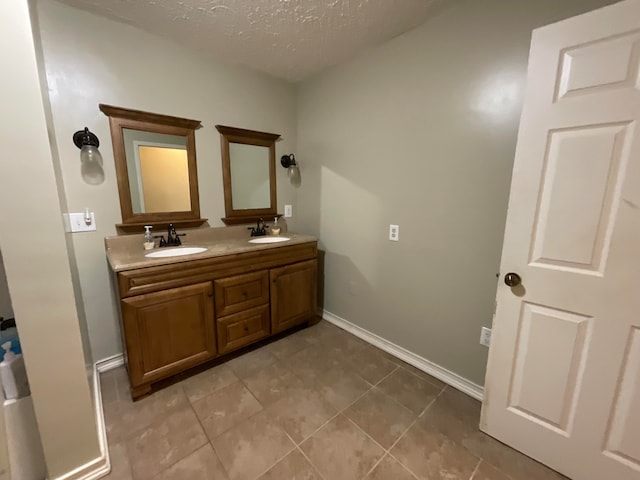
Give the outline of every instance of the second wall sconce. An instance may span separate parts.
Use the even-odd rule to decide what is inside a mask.
[[[97,185],[103,183],[105,177],[103,167],[103,160],[99,150],[99,140],[97,136],[91,132],[86,126],[83,130],[78,131],[73,134],[73,142],[81,151],[80,155],[81,163],[81,174],[83,178],[88,184]]]
[[[292,185],[297,186],[301,185],[301,177],[299,167],[296,161],[293,153],[286,155],[281,156],[281,163],[283,167],[288,169],[288,176]]]

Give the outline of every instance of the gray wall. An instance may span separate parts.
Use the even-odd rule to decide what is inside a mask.
[[[318,236],[326,253],[325,276],[325,309],[454,372],[478,384],[483,384],[488,350],[478,344],[481,326],[491,325],[511,173],[532,29],[612,2],[597,0],[471,0],[452,2],[424,25],[300,85],[298,96],[298,151],[304,183],[297,199],[300,229]],[[400,242],[387,241],[389,223],[400,224]]]
[[[98,110],[99,103],[201,120],[203,127],[195,131],[201,214],[213,226],[221,226],[224,209],[219,133],[214,128],[219,124],[282,134],[283,141],[276,145],[277,156],[296,150],[295,90],[289,83],[252,72],[215,62],[164,38],[49,0],[39,0],[37,4],[46,76],[66,201],[69,211],[82,212],[87,207],[95,212],[97,231],[74,234],[71,261],[77,265],[81,294],[93,359],[98,360],[122,352],[119,326],[104,249],[104,237],[116,234],[115,224],[121,223],[121,217],[108,118]],[[100,138],[106,181],[100,185],[89,185],[81,179],[79,152],[70,140],[73,132],[87,126]],[[296,193],[287,180],[285,168],[277,170],[279,212],[285,203],[295,203]]]

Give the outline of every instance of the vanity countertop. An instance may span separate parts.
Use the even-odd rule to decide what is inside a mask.
[[[187,237],[181,237],[183,247],[204,247],[208,249],[204,252],[182,256],[159,258],[149,258],[144,256],[148,253],[161,250],[157,248],[145,251],[143,247],[143,235],[114,236],[105,238],[106,255],[112,270],[116,272],[162,265],[174,264],[209,258],[285,247],[305,243],[316,242],[318,238],[308,235],[291,233],[291,232],[282,233],[280,236],[291,238],[290,240],[278,243],[254,244],[248,242],[253,238],[248,236],[246,229],[242,227],[222,227],[220,228],[209,228],[187,231]]]

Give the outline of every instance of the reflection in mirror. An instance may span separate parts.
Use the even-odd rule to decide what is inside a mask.
[[[232,191],[232,200],[234,208],[238,210],[268,208],[270,207],[269,155],[269,147],[233,143],[229,143],[229,149]]]
[[[125,128],[123,134],[133,213],[149,213],[183,211],[188,211],[192,208],[189,191],[189,176],[186,137],[182,136],[143,131]]]
[[[200,121],[99,104],[99,109],[109,117],[122,217],[122,224],[115,225],[121,230],[141,233],[143,225],[151,225],[162,229],[171,223],[179,227],[194,227],[202,225],[207,220],[200,218],[195,140],[195,130],[200,127]]]
[[[259,219],[278,216],[276,208],[275,142],[281,135],[219,125],[215,125],[221,136],[221,145],[225,207],[226,217],[222,219],[225,224],[249,223]]]

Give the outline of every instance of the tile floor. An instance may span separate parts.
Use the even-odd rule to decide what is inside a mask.
[[[559,480],[563,477],[485,435],[477,429],[481,403],[323,321],[313,326],[161,390],[136,403],[131,403],[125,370],[121,368],[102,374],[101,384],[112,465],[109,480],[202,480],[206,479],[223,480],[416,480]]]

